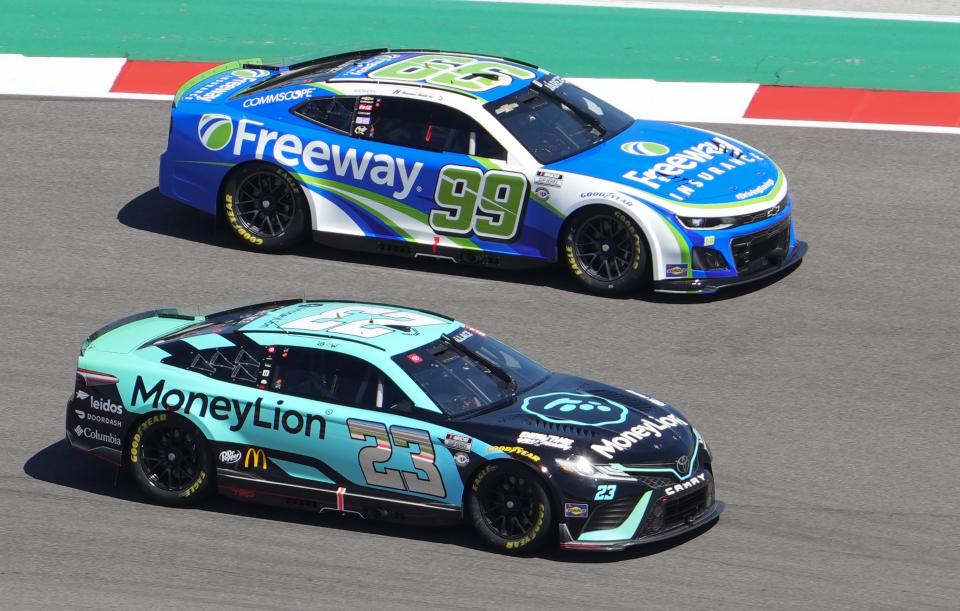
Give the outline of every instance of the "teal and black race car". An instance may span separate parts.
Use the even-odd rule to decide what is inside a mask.
[[[162,194],[220,218],[250,249],[283,249],[310,238],[325,245],[417,258],[505,268],[533,267],[561,262],[586,289],[609,296],[649,288],[669,292],[708,292],[762,278],[799,264],[807,246],[795,236],[792,205],[783,171],[763,153],[732,138],[700,129],[633,118],[606,101],[555,74],[518,60],[461,53],[379,49],[342,54],[287,66],[271,66],[254,59],[220,66],[191,80],[177,92],[172,110],[167,149],[161,158],[159,186]]]
[[[717,518],[723,505],[714,499],[712,456],[700,433],[675,409],[643,394],[551,371],[490,336],[440,314],[388,305],[335,301],[294,300],[252,305],[202,316],[185,315],[176,310],[155,310],[127,317],[97,331],[82,343],[75,387],[66,410],[66,438],[75,446],[129,471],[148,497],[171,506],[194,502],[215,491],[234,498],[314,511],[353,514],[371,519],[439,524],[469,520],[487,543],[508,553],[532,550],[557,536],[562,547],[591,550],[616,550],[685,533]]]

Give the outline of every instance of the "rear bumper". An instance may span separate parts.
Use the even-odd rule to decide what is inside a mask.
[[[119,418],[110,418],[103,416],[95,410],[91,410],[87,401],[81,400],[74,395],[66,402],[65,437],[70,446],[111,464],[118,466],[122,463],[122,431],[118,425],[122,422]]]
[[[782,272],[798,264],[807,253],[807,244],[801,241],[797,241],[787,256],[779,265],[769,266],[752,274],[741,275],[725,278],[687,278],[660,280],[653,283],[653,289],[658,292],[673,293],[692,293],[707,294],[714,293],[722,289],[758,281]]]
[[[560,548],[586,551],[622,551],[630,547],[644,545],[658,542],[677,537],[696,530],[718,518],[724,507],[722,501],[714,501],[712,505],[682,525],[651,535],[629,539],[613,541],[596,541],[588,542],[575,540],[568,529],[566,524],[560,524]]]

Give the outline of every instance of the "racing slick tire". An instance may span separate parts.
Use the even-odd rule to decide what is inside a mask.
[[[280,167],[264,162],[255,162],[242,165],[228,175],[222,187],[220,204],[224,219],[233,234],[247,245],[259,250],[270,251],[279,251],[287,249],[303,241],[309,229],[309,218],[307,201],[301,186],[290,174]]]
[[[127,463],[133,477],[146,495],[156,502],[167,505],[184,505],[197,502],[209,494],[213,487],[214,477],[214,460],[209,444],[199,429],[187,420],[169,414],[161,413],[152,415],[142,420],[134,430],[127,444]]]
[[[554,522],[550,498],[543,483],[536,474],[520,465],[504,461],[489,464],[480,469],[470,486],[467,504],[469,519],[482,539],[497,550],[513,554],[531,551],[540,547],[552,537]]]
[[[592,207],[574,215],[566,225],[562,235],[564,264],[577,281],[589,291],[601,295],[616,296],[638,291],[649,285],[649,248],[642,232],[634,221],[622,211],[606,207]]]

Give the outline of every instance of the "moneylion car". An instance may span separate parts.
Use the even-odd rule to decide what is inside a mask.
[[[238,499],[322,513],[351,514],[369,519],[431,524],[471,522],[484,541],[504,552],[524,552],[557,538],[562,547],[591,550],[616,550],[685,533],[717,518],[723,505],[714,499],[712,456],[700,433],[676,409],[639,393],[551,371],[484,333],[437,313],[386,305],[337,301],[292,300],[247,306],[199,317],[174,310],[155,310],[127,317],[96,331],[82,343],[74,391],[66,409],[66,437],[72,445],[127,470],[149,498],[170,505],[190,504],[213,492]]]
[[[586,289],[601,294],[622,294],[646,288],[670,292],[707,292],[765,277],[799,263],[807,247],[796,239],[786,179],[775,163],[757,150],[731,138],[703,130],[634,118],[560,77],[521,61],[460,53],[379,49],[339,55],[288,66],[268,66],[255,59],[224,65],[190,80],[174,97],[167,149],[160,160],[160,192],[222,219],[250,248],[280,250],[309,238],[333,247],[504,268],[523,268],[561,262]]]

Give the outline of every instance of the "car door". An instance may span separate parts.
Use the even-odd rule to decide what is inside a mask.
[[[414,417],[413,401],[383,371],[357,355],[319,347],[313,342],[291,338],[289,345],[274,346],[269,391],[287,396],[287,402],[324,418],[323,440],[300,439],[295,454],[284,458],[279,464],[290,476],[344,488],[348,497],[366,488],[366,498],[395,499],[412,495],[433,503],[458,504],[463,488],[453,457],[435,440],[444,439],[446,429]]]
[[[369,128],[361,137],[391,148],[405,148],[414,150],[422,164],[421,179],[409,198],[415,222],[407,224],[419,242],[441,246],[511,252],[504,245],[517,241],[522,226],[524,210],[529,191],[527,178],[520,173],[502,169],[506,162],[507,152],[479,123],[460,110],[431,99],[413,99],[399,96],[377,97],[374,101]],[[428,98],[433,94],[428,92],[421,94]]]

